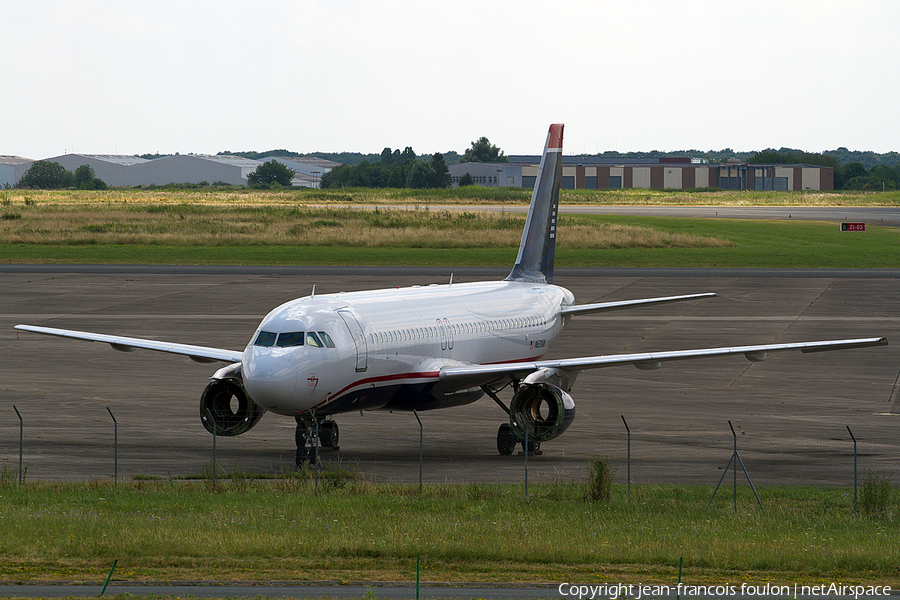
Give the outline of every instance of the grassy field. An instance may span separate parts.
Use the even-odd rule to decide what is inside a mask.
[[[634,486],[630,505],[622,487],[614,487],[610,503],[586,501],[582,483],[533,484],[526,500],[522,486],[483,484],[431,486],[378,486],[353,480],[321,485],[317,496],[309,480],[287,479],[254,483],[243,479],[224,483],[214,492],[208,483],[133,482],[113,488],[110,483],[5,485],[0,491],[0,579],[11,582],[40,580],[101,581],[117,559],[116,580],[414,581],[417,554],[421,556],[423,582],[675,582],[679,556],[684,560],[684,581],[697,585],[730,582],[878,582],[896,587],[900,579],[900,532],[895,506],[875,516],[854,516],[852,490],[776,488],[760,489],[765,510],[758,509],[748,488],[742,489],[735,512],[727,494],[708,507],[711,487]]]
[[[113,488],[109,483],[16,485],[0,478],[0,581],[102,581],[117,559],[116,580],[414,580],[416,555],[422,555],[422,581],[631,583],[676,582],[678,557],[685,559],[684,581],[697,585],[730,582],[900,583],[900,545],[896,498],[886,511],[854,517],[852,492],[846,490],[778,488],[760,490],[766,509],[761,511],[745,489],[735,513],[726,499],[706,507],[713,490],[703,487],[639,486],[630,505],[619,487],[608,505],[584,501],[580,484],[569,482],[531,486],[528,500],[520,486],[480,485],[410,487],[378,486],[356,481],[324,486],[316,496],[307,480],[290,479],[262,482],[234,479],[213,492],[206,483],[133,482]],[[4,262],[177,264],[509,266],[515,257],[524,215],[428,208],[433,205],[528,204],[529,192],[473,188],[460,191],[361,190],[264,192],[226,189],[189,191],[164,189],[97,192],[0,191],[0,256]],[[833,223],[576,216],[561,218],[556,264],[561,267],[803,267],[896,268],[900,263],[900,230],[871,226],[862,234],[841,234]],[[898,205],[900,194],[623,191],[562,193],[563,204],[758,205]]]
[[[11,190],[0,193],[0,254],[6,262],[57,263],[349,265],[507,266],[514,260],[525,215],[470,210],[431,209],[429,203],[528,203],[526,190],[476,190],[390,191],[309,191],[265,192],[242,190],[196,191],[135,190],[100,192],[39,192]],[[870,225],[864,234],[841,233],[835,224],[803,221],[742,221],[615,216],[568,215],[560,218],[557,259],[559,267],[797,267],[886,268],[900,265],[900,230]],[[667,192],[628,190],[612,192],[567,192],[563,200],[573,203],[728,204],[893,204],[900,201],[899,194],[843,194],[715,192]],[[471,197],[476,191],[487,198]],[[389,208],[401,203],[409,208]]]

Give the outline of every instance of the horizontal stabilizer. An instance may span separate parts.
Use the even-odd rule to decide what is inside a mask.
[[[597,312],[601,312],[624,309],[640,306],[660,304],[683,301],[716,297],[716,293],[703,293],[697,294],[652,298],[622,301],[618,301],[571,306],[562,308],[561,314],[565,316]]]

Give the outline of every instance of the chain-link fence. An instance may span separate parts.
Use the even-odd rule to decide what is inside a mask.
[[[521,442],[508,457],[497,453],[497,424],[478,421],[456,422],[437,413],[373,413],[340,415],[337,448],[321,448],[318,453],[320,468],[339,467],[371,482],[431,483],[583,481],[590,462],[596,455],[608,461],[617,483],[653,484],[716,485],[728,470],[738,468],[736,479],[740,485],[819,485],[851,488],[864,473],[877,473],[898,482],[900,473],[900,444],[866,442],[865,436],[836,426],[826,439],[811,442],[808,438],[776,439],[736,427],[734,434],[725,420],[720,434],[688,435],[646,432],[646,424],[628,423],[624,416],[618,431],[574,427],[558,438],[543,443],[538,454],[525,455]],[[294,422],[289,419],[263,419],[258,426],[241,436],[214,438],[200,425],[164,426],[123,421],[108,410],[46,424],[38,417],[11,411],[0,417],[0,471],[7,480],[22,477],[29,481],[78,481],[94,479],[126,480],[140,478],[177,479],[208,476],[214,459],[217,473],[227,476],[235,472],[275,476],[295,470]],[[732,484],[735,475],[730,472],[725,485]]]

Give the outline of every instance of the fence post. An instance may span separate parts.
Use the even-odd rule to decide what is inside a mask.
[[[420,444],[419,477],[419,490],[421,494],[423,487],[423,425],[415,409],[413,409],[414,416],[415,416],[419,424],[420,432]]]
[[[733,483],[734,487],[734,497],[733,504],[736,513],[737,488],[737,466],[740,465],[755,496],[759,506],[762,508],[761,501],[749,475],[737,450],[736,434],[730,419],[728,423],[732,433],[733,439],[733,452],[728,464],[725,469],[721,477],[707,506],[710,506],[727,474],[728,469],[733,465],[734,471],[733,475],[734,479]]]
[[[117,488],[118,459],[117,458],[118,454],[117,450],[117,421],[114,416],[110,408],[107,406],[106,408],[110,415],[113,421],[114,425],[114,484]]]
[[[631,458],[630,445],[630,429],[625,419],[624,415],[620,415],[624,424],[626,428],[627,434],[627,502],[630,503],[631,493],[630,495],[631,479],[631,475],[630,462]]]
[[[847,425],[846,427],[853,441],[854,453],[854,515],[858,517],[858,502],[857,504],[858,496],[858,490],[857,483],[858,485],[857,468],[857,441],[850,428]]]
[[[524,448],[525,462],[525,498],[528,499],[528,465],[529,443],[529,433],[527,425],[525,428],[525,442],[523,448]]]
[[[23,466],[23,420],[20,413],[15,405],[12,405],[19,419],[20,423],[19,450],[19,460],[18,481],[20,485],[22,484],[24,479]]]
[[[212,481],[214,490],[216,489],[217,481],[217,470],[216,449],[217,427],[216,422],[209,408],[207,408],[207,413],[212,424],[213,430],[213,456],[212,469],[213,477]]]

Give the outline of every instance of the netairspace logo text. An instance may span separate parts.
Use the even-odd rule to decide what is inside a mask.
[[[595,600],[606,599],[613,600],[629,598],[636,600],[653,600],[659,598],[674,596],[704,596],[727,597],[732,596],[770,598],[792,598],[798,595],[811,596],[833,596],[852,597],[856,600],[860,598],[886,596],[891,594],[891,586],[844,585],[837,583],[817,585],[802,585],[798,584],[781,586],[769,584],[759,585],[744,584],[696,585],[680,584],[674,585],[615,584],[589,585],[571,584],[567,582],[559,585],[558,592],[562,596],[579,600]]]

